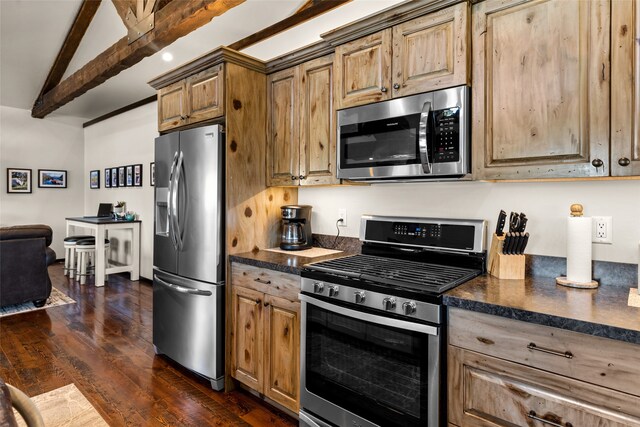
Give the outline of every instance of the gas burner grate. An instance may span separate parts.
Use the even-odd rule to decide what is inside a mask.
[[[351,256],[315,263],[306,266],[311,270],[361,279],[379,283],[441,293],[467,281],[480,274],[478,270],[390,258],[359,254]]]

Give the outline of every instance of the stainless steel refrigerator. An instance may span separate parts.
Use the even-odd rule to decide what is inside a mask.
[[[224,302],[225,298],[224,277],[225,272],[224,227],[225,200],[224,195],[224,134],[220,125],[213,125],[163,135],[155,139],[155,197],[153,307],[153,343],[156,354],[163,354],[188,369],[210,380],[212,388],[220,391],[224,386]]]

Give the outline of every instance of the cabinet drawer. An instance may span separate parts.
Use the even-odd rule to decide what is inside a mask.
[[[462,426],[563,426],[640,427],[640,409],[637,397],[502,360],[449,346],[449,422]]]
[[[569,377],[578,379],[640,396],[640,365],[637,355],[640,350],[640,346],[623,342],[545,326],[459,309],[452,308],[449,312],[449,343],[453,345]]]
[[[231,279],[233,286],[239,286],[259,291],[264,293],[293,301],[297,301],[300,290],[300,277],[295,275],[238,263],[231,263]]]

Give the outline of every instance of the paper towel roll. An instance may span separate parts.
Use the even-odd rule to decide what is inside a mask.
[[[591,282],[592,240],[592,217],[569,217],[567,225],[567,280],[572,282],[581,283]]]

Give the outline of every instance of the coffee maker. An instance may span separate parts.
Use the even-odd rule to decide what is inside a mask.
[[[282,217],[282,232],[280,248],[286,250],[300,250],[307,249],[312,247],[311,214],[312,207],[308,205],[286,205],[281,207]]]

